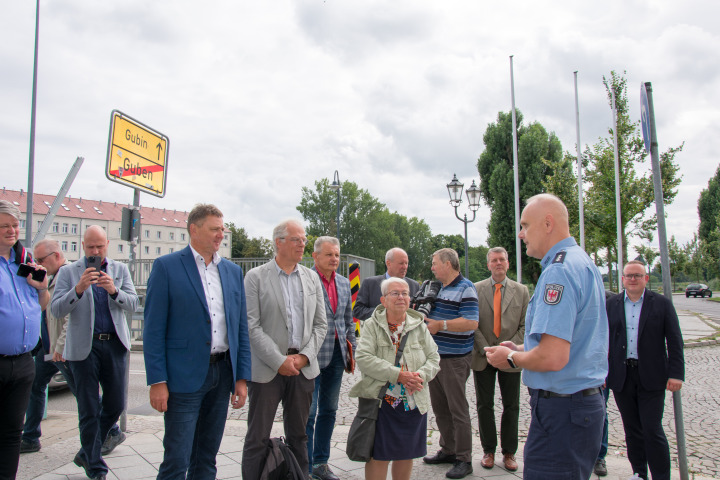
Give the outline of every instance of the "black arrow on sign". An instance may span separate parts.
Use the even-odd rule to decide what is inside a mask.
[[[158,150],[158,162],[161,158],[160,157],[162,149],[162,147],[161,143],[158,143],[156,147]]]

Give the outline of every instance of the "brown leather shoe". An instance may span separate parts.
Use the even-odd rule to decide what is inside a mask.
[[[484,468],[488,469],[492,469],[494,466],[494,453],[484,453],[483,457],[481,461],[481,466]]]
[[[515,456],[511,454],[504,454],[503,457],[503,461],[505,469],[512,472],[516,471],[518,468],[518,464],[516,460],[515,461]]]

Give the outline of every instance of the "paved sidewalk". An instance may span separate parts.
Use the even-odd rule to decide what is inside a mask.
[[[682,391],[690,479],[720,478],[720,377],[720,345],[713,344],[685,349],[687,381]],[[21,480],[36,479],[81,480],[86,478],[82,469],[73,464],[72,460],[79,447],[76,412],[62,412],[50,411],[47,419],[43,421],[42,449],[36,453],[22,455],[17,479]],[[142,480],[156,477],[158,467],[162,460],[163,418],[147,405],[130,410],[127,422],[127,440],[105,459],[111,470],[108,478]],[[356,400],[348,397],[347,392],[358,378],[346,375],[343,382],[330,464],[341,479],[364,479],[363,464],[349,461],[344,453],[347,434],[356,409]],[[240,465],[247,426],[247,406],[239,410],[230,410],[218,461],[218,479],[241,479]],[[627,480],[632,474],[625,453],[622,425],[612,397],[608,405],[610,423],[610,448],[606,459],[609,473],[607,480]],[[474,474],[466,478],[487,478],[495,480],[508,480],[522,478],[522,473],[511,473],[497,466],[491,470],[485,470],[479,465],[482,454],[478,433],[472,375],[468,387],[474,437]],[[681,314],[681,323],[688,348],[693,340],[711,335],[717,329],[699,316]],[[667,395],[664,424],[670,442],[674,468],[673,480],[680,478],[676,462],[674,418],[671,396]],[[413,479],[443,479],[448,466],[428,466],[419,459],[414,462]],[[529,424],[526,389],[521,389],[520,447],[517,457],[522,472],[522,452]],[[431,411],[428,420],[428,454],[439,449],[437,427]],[[282,435],[281,407],[276,417],[273,436]],[[496,404],[501,404],[498,396]]]

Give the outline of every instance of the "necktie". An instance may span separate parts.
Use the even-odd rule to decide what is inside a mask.
[[[41,315],[41,337],[43,349],[45,354],[51,353],[50,348],[49,333],[47,323],[47,314],[44,310]]]
[[[502,284],[496,282],[495,287],[493,306],[494,314],[494,332],[495,336],[499,338],[501,330],[501,299],[502,297],[501,292]]]

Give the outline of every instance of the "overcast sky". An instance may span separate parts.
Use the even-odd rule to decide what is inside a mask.
[[[170,137],[167,194],[163,199],[142,193],[141,205],[189,210],[196,202],[215,202],[228,220],[246,228],[251,236],[271,237],[272,226],[285,217],[296,216],[302,188],[339,171],[340,179],[353,181],[398,213],[424,219],[435,234],[462,234],[462,223],[455,219],[445,186],[455,173],[467,186],[478,177],[475,160],[483,150],[482,134],[499,112],[511,110],[509,55],[514,55],[516,104],[528,122],[537,121],[559,136],[564,150],[575,153],[576,140],[573,71],[578,70],[581,144],[592,144],[605,135],[612,119],[601,78],[612,70],[626,71],[632,119],[639,120],[640,82],[652,81],[660,151],[685,142],[685,148],[676,158],[684,178],[675,203],[668,208],[668,232],[686,243],[697,229],[697,198],[718,166],[720,106],[720,39],[717,26],[720,9],[714,2],[653,0],[484,2],[476,1],[248,1],[42,0],[40,10],[40,39],[35,162],[35,193],[56,194],[77,155],[86,160],[70,192],[72,196],[131,203],[133,190],[104,178],[111,110],[120,110]],[[27,189],[35,17],[35,1],[4,1],[0,21],[0,147],[3,169],[1,187]],[[483,205],[468,234],[471,246],[486,242],[489,210]]]

